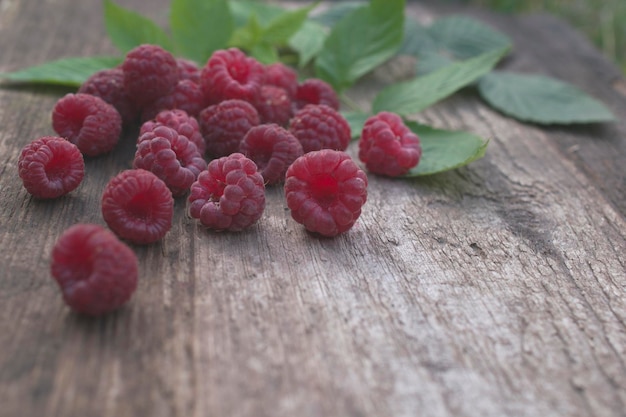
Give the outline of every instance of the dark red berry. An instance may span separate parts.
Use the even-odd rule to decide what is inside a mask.
[[[130,123],[136,120],[138,114],[138,110],[124,88],[124,74],[120,67],[98,71],[91,76],[78,88],[78,93],[88,94],[100,97],[109,104],[113,105],[120,114],[124,123]]]
[[[270,85],[265,85],[261,87],[258,99],[254,104],[255,107],[258,111],[261,123],[275,123],[284,126],[288,124],[292,116],[292,103],[286,91],[282,88]]]
[[[139,169],[123,171],[111,179],[106,186],[102,195],[101,204],[102,215],[108,226],[121,238],[137,244],[147,244],[155,242],[163,238],[170,229],[172,224],[174,200],[171,192],[165,183],[150,171]]]
[[[264,75],[264,66],[255,59],[247,56],[240,50],[236,48],[229,49],[215,51],[202,69],[200,83],[206,99],[209,104],[215,104],[225,100],[234,99],[239,99],[251,102],[256,101]]]
[[[200,129],[205,141],[207,154],[213,157],[222,157],[238,151],[239,144],[249,129],[260,123],[258,112],[251,104],[242,100],[227,100],[218,104],[210,106],[200,112],[198,123],[199,121]]]
[[[306,80],[298,85],[294,99],[294,103],[297,110],[302,108],[309,104],[326,105],[336,110],[339,110],[340,104],[338,97],[331,85],[320,79],[315,78],[311,78]]]
[[[144,44],[136,47],[127,53],[121,67],[124,73],[124,86],[127,92],[132,98],[137,105],[141,108],[151,103],[160,97],[168,94],[174,89],[179,80],[179,71],[177,62],[173,55],[158,45]]]
[[[270,64],[265,67],[265,74],[263,82],[264,85],[270,85],[282,88],[285,90],[290,98],[294,98],[298,87],[298,77],[296,71],[280,62],[275,62],[277,63]]]
[[[83,157],[77,146],[60,137],[47,136],[38,139],[25,146],[21,151],[18,162],[18,173],[27,191],[35,197],[45,199],[58,197],[66,194],[77,188],[84,178],[85,169]]]
[[[254,161],[267,184],[274,184],[284,180],[287,169],[295,159],[303,154],[302,146],[295,136],[285,129],[275,124],[263,124],[250,129],[243,139],[239,147],[239,151]]]
[[[220,231],[226,230],[233,231],[239,231],[252,225],[260,219],[265,207],[265,190],[263,178],[258,171],[255,163],[240,153],[234,153],[226,157],[212,160],[208,165],[207,169],[200,174],[197,181],[192,185],[190,195],[188,199],[190,216],[199,220],[206,227]]]
[[[353,226],[361,213],[361,208],[367,200],[367,176],[345,152],[325,149],[320,151],[315,151],[305,154],[296,160],[288,169],[284,187],[287,204],[295,221],[304,225],[307,230],[325,236],[334,236],[347,231]]]
[[[157,99],[151,103],[145,106],[142,112],[141,120],[146,121],[154,118],[160,111],[165,110],[178,109],[183,110],[190,115],[197,116],[205,106],[204,96],[199,85],[189,80],[180,80],[171,92]]]
[[[139,134],[139,138],[145,133],[153,130],[159,125],[163,125],[174,129],[181,135],[185,136],[195,144],[201,155],[205,153],[205,143],[201,133],[197,119],[181,109],[175,109],[171,110],[164,110],[158,113],[153,120],[148,121],[142,124]]]
[[[351,138],[351,132],[349,124],[346,120],[339,112],[328,106],[324,105],[308,105],[296,112],[290,122],[289,129],[298,139],[301,143],[305,153],[312,151],[324,149],[346,150]]]
[[[394,177],[403,175],[418,164],[422,153],[420,141],[417,135],[410,130],[404,123],[401,117],[396,114],[388,112],[382,112],[369,118],[364,125],[359,143],[359,159],[365,163],[367,169],[374,173]]]
[[[197,84],[201,83],[200,82],[200,69],[197,64],[193,61],[188,59],[180,58],[176,58],[177,64],[179,71],[179,78],[182,80],[189,80]]]
[[[196,146],[186,137],[180,134],[174,129],[161,125],[141,135],[138,141],[133,168],[149,170],[166,183],[175,198],[184,195],[202,170],[206,168],[206,163],[200,154]]]
[[[76,145],[83,154],[89,156],[96,156],[111,151],[119,140],[122,127],[122,120],[118,111],[112,106],[99,97],[93,95],[78,93],[80,94],[68,94],[58,100],[53,109],[52,116],[52,122],[53,128],[58,135],[65,138]]]
[[[53,248],[51,256],[51,274],[58,284],[66,304],[75,312],[95,316],[107,313],[119,308],[129,300],[137,287],[138,273],[138,261],[134,252],[110,231],[96,224],[77,224],[67,229],[59,238]]]

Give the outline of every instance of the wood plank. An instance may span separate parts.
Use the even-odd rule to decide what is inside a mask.
[[[543,128],[519,123],[490,110],[471,92],[463,92],[415,117],[444,128],[462,128],[492,138],[485,158],[457,171],[415,180],[398,181],[370,176],[369,200],[355,229],[335,239],[314,239],[291,219],[279,187],[268,189],[268,207],[259,224],[242,234],[209,233],[185,215],[184,200],[177,201],[173,229],[160,244],[134,248],[140,259],[140,286],[129,306],[97,321],[69,313],[48,273],[49,252],[60,232],[77,221],[104,224],[98,208],[101,190],[112,175],[130,166],[134,144],[132,131],[111,155],[88,160],[86,180],[77,191],[56,201],[31,200],[17,179],[16,166],[20,148],[38,136],[52,133],[49,116],[54,103],[66,90],[54,88],[0,89],[0,251],[0,298],[3,312],[0,322],[0,416],[289,416],[624,416],[626,400],[626,185],[622,163],[626,155],[626,102],[618,87],[625,82],[614,67],[566,24],[546,16],[509,17],[472,9],[450,9],[427,3],[411,3],[410,10],[422,19],[460,10],[482,18],[512,36],[517,48],[505,67],[563,77],[606,102],[619,118],[615,124],[572,128]],[[58,57],[114,53],[105,37],[97,2],[2,0],[0,4],[0,70],[16,69]],[[121,3],[162,20],[167,1],[128,0]],[[353,93],[357,98],[369,98],[384,80],[374,74]]]

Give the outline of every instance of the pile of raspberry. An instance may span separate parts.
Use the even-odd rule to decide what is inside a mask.
[[[109,181],[101,193],[101,212],[108,229],[94,224],[76,224],[61,236],[53,249],[51,270],[60,287],[67,304],[79,313],[98,315],[116,309],[130,299],[137,282],[137,260],[129,246],[151,244],[164,238],[171,228],[175,204],[185,200],[188,215],[207,228],[217,231],[238,231],[251,227],[261,218],[265,207],[265,187],[284,183],[284,194],[293,219],[311,233],[323,236],[335,236],[349,230],[355,223],[367,198],[367,176],[345,151],[352,137],[349,124],[339,112],[339,99],[331,86],[320,79],[299,80],[296,71],[281,63],[265,65],[236,48],[215,51],[202,68],[188,60],[177,58],[159,46],[145,44],[130,50],[120,66],[95,73],[73,94],[68,94],[56,102],[52,112],[52,126],[57,135],[39,138],[23,148],[19,161],[19,174],[27,191],[38,199],[58,198],[78,188],[85,175],[85,160],[107,154],[114,149],[122,136],[135,138],[136,148],[132,164]],[[359,157],[370,172],[391,176],[402,175],[417,164],[421,153],[419,139],[406,128],[399,117],[385,113],[374,116],[366,123],[359,146]]]

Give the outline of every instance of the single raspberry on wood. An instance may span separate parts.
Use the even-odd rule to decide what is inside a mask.
[[[253,103],[259,114],[261,123],[275,123],[282,126],[286,126],[289,122],[293,114],[292,111],[292,103],[287,93],[283,88],[270,85],[265,85],[261,87],[258,99],[255,103]]]
[[[175,198],[184,195],[202,170],[206,168],[206,162],[200,154],[196,146],[186,137],[169,127],[160,125],[145,133],[139,137],[133,165],[137,169],[144,169],[150,171],[166,183]]]
[[[110,231],[96,224],[76,224],[67,229],[57,240],[51,253],[51,274],[58,284],[65,302],[70,308],[78,313],[95,316],[104,314],[117,309],[129,301],[137,286],[138,276],[138,261],[134,252]]]
[[[257,98],[264,75],[264,66],[254,58],[246,56],[244,52],[236,48],[231,48],[224,50],[218,50],[213,53],[201,71],[200,83],[206,99],[209,104],[214,104],[231,99],[238,99],[250,102],[254,102]]]
[[[80,93],[76,94],[70,93],[58,100],[53,108],[52,117],[52,127],[58,135],[65,138],[76,145],[83,154],[89,156],[96,156],[111,151],[119,140],[122,128],[122,120],[118,111],[112,106],[99,97],[93,95]]]
[[[160,97],[169,94],[175,87],[178,82],[180,77],[178,65],[174,56],[169,52],[157,45],[149,44],[143,44],[136,47],[127,53],[121,66],[124,73],[124,86],[127,92],[138,106],[142,108],[151,103]]]
[[[152,172],[141,169],[124,170],[111,179],[107,184],[102,195],[101,206],[103,218],[112,231],[121,238],[137,244],[147,244],[155,242],[163,238],[170,229],[172,224],[174,200],[171,192],[165,183]]]
[[[200,129],[205,141],[207,154],[215,158],[225,156],[238,151],[239,145],[244,136],[250,128],[260,124],[259,116],[255,107],[251,104],[242,100],[227,100],[220,103],[208,107],[202,111],[199,116],[199,120]]]
[[[359,143],[359,158],[370,172],[393,177],[404,175],[412,168],[418,165],[422,151],[419,137],[406,126],[399,115],[388,112],[382,112],[369,118],[364,125]]]
[[[183,110],[190,115],[196,116],[206,107],[204,97],[199,85],[189,80],[180,80],[171,92],[158,98],[154,101],[144,107],[141,117],[141,121],[146,121],[154,118],[160,111],[165,110],[178,109]]]
[[[314,78],[310,78],[299,84],[295,93],[294,102],[296,110],[298,110],[310,104],[320,105],[321,104],[326,105],[336,110],[339,110],[340,106],[339,98],[331,85],[320,79]]]
[[[294,98],[298,87],[298,77],[296,71],[281,62],[278,62],[267,65],[265,68],[265,73],[263,81],[263,85],[270,85],[282,88],[285,90],[290,98]]]
[[[346,150],[351,138],[351,130],[349,125],[345,118],[336,110],[326,105],[308,105],[296,112],[290,122],[289,129],[301,143],[305,153],[323,149]]]
[[[164,110],[158,113],[153,120],[144,122],[141,126],[138,139],[146,132],[154,130],[157,126],[162,125],[172,128],[178,132],[181,135],[185,136],[195,144],[201,155],[205,153],[205,144],[203,136],[200,132],[200,128],[197,119],[181,109],[174,109],[170,110]]]
[[[192,185],[190,194],[188,199],[190,216],[197,219],[206,227],[220,231],[239,231],[251,226],[259,220],[265,208],[265,188],[263,178],[258,171],[255,163],[240,153],[234,153],[228,156],[212,160],[208,165],[207,169],[200,174],[197,181]]]
[[[331,237],[347,231],[353,226],[361,213],[361,209],[367,198],[367,176],[345,152],[326,149],[307,153],[297,159],[287,170],[284,188],[287,204],[295,221],[303,225],[307,230],[324,236]]]
[[[113,68],[99,71],[90,76],[80,87],[77,92],[80,93],[93,95],[99,97],[116,108],[120,114],[124,123],[128,124],[134,122],[137,118],[138,114],[138,110],[131,99],[124,87],[124,74],[121,68]]]
[[[267,184],[273,184],[278,183],[284,180],[286,171],[293,161],[303,154],[302,147],[298,139],[285,129],[278,125],[274,124],[264,124],[251,128],[244,137],[239,147],[239,151],[254,161]]]
[[[84,177],[85,169],[83,157],[76,145],[60,137],[46,136],[33,141],[24,147],[21,151],[18,162],[18,173],[27,191],[35,197],[45,199],[56,198],[71,192],[79,186]]]

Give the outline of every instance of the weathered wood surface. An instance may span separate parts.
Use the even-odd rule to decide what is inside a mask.
[[[131,165],[133,142],[132,134],[109,156],[88,160],[85,182],[67,198],[43,202],[30,199],[18,180],[16,169],[19,149],[37,136],[51,134],[50,109],[65,90],[54,88],[0,89],[0,304],[0,416],[419,416],[626,416],[626,152],[626,83],[617,70],[580,36],[558,20],[546,16],[506,17],[466,9],[513,36],[517,48],[505,65],[509,68],[561,77],[604,101],[620,118],[616,123],[596,126],[540,128],[510,120],[487,108],[472,92],[462,93],[417,117],[439,127],[467,129],[491,138],[486,158],[453,172],[407,182],[370,177],[369,200],[355,229],[335,239],[314,239],[290,219],[280,188],[269,189],[267,211],[258,225],[240,234],[210,233],[185,216],[183,201],[177,202],[174,227],[161,244],[135,248],[140,258],[141,282],[131,303],[117,313],[99,320],[88,320],[69,313],[48,273],[49,252],[60,232],[77,221],[103,224],[99,210],[100,191],[111,176]],[[0,70],[12,70],[63,56],[114,53],[104,35],[98,2],[0,0]],[[119,2],[161,19],[166,0]],[[453,11],[419,3],[409,8],[422,19]],[[377,80],[372,77],[353,94],[366,97]]]

